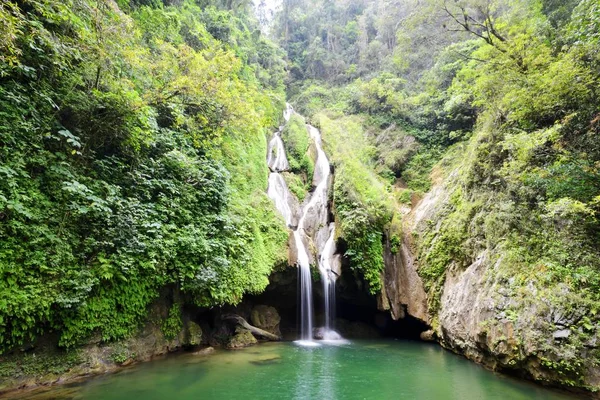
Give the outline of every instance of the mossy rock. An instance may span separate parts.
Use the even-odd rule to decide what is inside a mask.
[[[240,330],[230,339],[226,346],[229,349],[235,349],[244,348],[253,345],[257,343],[257,339],[253,336],[251,332],[247,330]]]
[[[258,328],[262,329],[279,336],[281,335],[279,327],[280,322],[281,318],[277,311],[274,307],[263,305],[257,305],[252,309],[251,314],[251,323]]]
[[[202,342],[203,333],[201,328],[196,322],[188,321],[186,328],[186,332],[185,345],[192,346],[199,346]]]

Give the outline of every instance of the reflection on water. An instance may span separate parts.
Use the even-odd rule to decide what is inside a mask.
[[[190,400],[215,399],[390,399],[523,400],[537,399],[562,400],[570,397],[530,384],[495,374],[433,345],[412,342],[372,341],[313,347],[302,347],[292,343],[269,343],[238,351],[219,351],[207,356],[182,355],[136,366],[118,373],[90,380],[81,385],[60,387],[50,391],[20,398],[43,400],[55,399],[90,400],[136,400],[173,399]]]

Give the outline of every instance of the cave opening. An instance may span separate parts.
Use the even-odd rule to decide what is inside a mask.
[[[382,311],[378,309],[377,297],[369,292],[367,286],[357,272],[344,265],[342,269],[342,274],[336,282],[336,310],[335,329],[346,338],[353,339],[395,338],[399,339],[420,340],[421,333],[430,329],[428,325],[404,311],[404,318],[396,320],[392,318],[389,311]],[[280,328],[284,340],[293,340],[297,338],[299,320],[298,309],[298,282],[296,268],[285,268],[273,273],[270,278],[271,282],[265,291],[259,295],[247,297],[248,301],[254,304],[263,304],[275,307],[281,316]],[[316,327],[323,326],[324,322],[324,305],[323,286],[319,280],[313,280],[313,295]]]

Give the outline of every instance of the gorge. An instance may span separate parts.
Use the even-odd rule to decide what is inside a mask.
[[[254,3],[237,0],[13,0],[0,4],[0,397],[41,399],[166,398],[433,398],[464,399],[527,398],[598,398],[600,389],[600,8],[597,0],[286,0]]]

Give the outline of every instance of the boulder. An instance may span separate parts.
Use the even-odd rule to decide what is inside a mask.
[[[328,330],[324,328],[326,327],[318,327],[313,329],[313,338],[319,340],[342,340],[343,338],[337,331],[333,330]]]
[[[249,330],[237,329],[235,335],[230,339],[226,345],[226,348],[231,349],[238,349],[247,347],[256,344],[257,340],[252,334]]]
[[[278,312],[274,307],[263,305],[257,305],[252,309],[250,318],[252,325],[271,333],[281,337],[280,326],[279,328],[281,318]]]
[[[421,340],[430,342],[435,341],[435,334],[434,330],[426,330],[428,331],[421,332],[420,337]]]
[[[207,347],[192,353],[192,355],[206,355],[214,352],[216,350],[212,347],[211,346]]]
[[[201,344],[202,340],[202,335],[203,333],[201,327],[196,323],[190,320],[187,324],[185,334],[184,344],[188,346],[197,346]]]
[[[553,338],[556,340],[566,339],[570,336],[571,332],[570,329],[560,329],[562,330],[558,330],[553,333]]]
[[[408,243],[410,239],[405,236],[397,252],[393,252],[389,237],[386,238],[384,250],[384,262],[385,268],[382,275],[383,279],[383,287],[378,299],[378,308],[381,310],[389,310],[393,319],[397,320],[405,317],[405,312],[426,324],[430,324],[428,311],[427,298],[423,283],[417,272],[417,266],[410,247]]]

